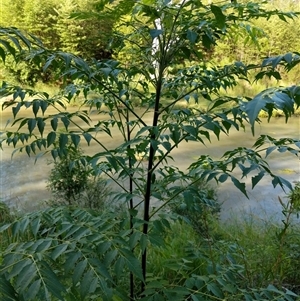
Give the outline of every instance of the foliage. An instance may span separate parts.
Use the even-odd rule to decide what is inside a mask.
[[[108,201],[110,190],[106,179],[98,176],[93,176],[91,168],[85,165],[85,160],[82,164],[80,160],[84,153],[79,148],[75,148],[72,144],[67,144],[64,149],[64,154],[53,162],[48,162],[53,165],[48,178],[48,183],[47,187],[51,191],[54,199],[47,203],[53,205],[61,205],[78,206],[84,208],[88,208],[97,210],[104,209],[105,205]]]
[[[300,187],[299,182],[297,182],[294,188],[294,190],[290,192],[287,198],[287,200],[285,203],[279,196],[278,199],[282,207],[282,213],[284,217],[282,221],[283,227],[278,229],[276,232],[276,237],[278,244],[278,252],[273,266],[271,272],[274,274],[278,275],[278,282],[282,283],[283,279],[284,279],[291,273],[285,273],[282,267],[283,267],[282,261],[287,261],[289,266],[289,260],[285,260],[289,258],[284,258],[285,249],[287,244],[290,239],[290,228],[292,227],[293,219],[293,215],[299,217],[300,207],[300,193],[299,195]]]
[[[193,228],[200,236],[209,238],[211,236],[210,231],[210,225],[213,220],[218,220],[218,214],[220,213],[221,207],[217,199],[216,191],[214,188],[210,187],[204,183],[198,182],[199,183],[189,186],[183,193],[182,197],[178,197],[175,201],[171,202],[169,206],[173,212],[184,218],[185,221],[190,224]]]
[[[0,202],[0,225],[11,221],[12,220],[12,216],[9,208],[6,203],[5,203],[1,201]]]
[[[115,214],[95,215],[79,209],[73,210],[60,207],[30,214],[14,222],[11,229],[11,238],[13,242],[20,235],[18,244],[11,245],[11,249],[3,254],[4,258],[1,270],[2,278],[1,285],[2,300],[51,300],[55,298],[59,300],[99,300],[100,295],[102,300],[112,300],[118,296],[124,296],[123,300],[127,300],[126,295],[118,284],[124,282],[125,270],[131,270],[141,278],[141,271],[138,267],[137,259],[132,256],[128,245],[128,232],[123,230],[124,221],[117,219]],[[7,282],[3,281],[4,274],[9,279],[16,276],[16,287],[7,287]],[[33,241],[28,244],[28,238]]]
[[[44,299],[77,300],[92,299],[115,300],[207,300],[214,298],[233,300],[272,300],[276,299],[291,300],[297,297],[294,293],[272,284],[263,289],[248,286],[242,287],[235,277],[242,277],[244,270],[229,257],[222,257],[216,265],[214,255],[207,260],[200,252],[175,261],[173,268],[179,271],[175,284],[167,279],[151,278],[148,273],[148,254],[153,245],[164,247],[164,228],[170,228],[170,214],[165,215],[163,209],[182,196],[185,200],[207,201],[195,186],[213,180],[222,183],[229,180],[247,197],[247,190],[243,178],[250,176],[253,189],[266,174],[271,177],[273,186],[292,189],[291,184],[271,171],[267,162],[267,156],[276,151],[299,155],[300,141],[288,137],[277,139],[267,135],[259,136],[252,148],[240,147],[226,152],[219,161],[203,153],[185,170],[181,170],[172,162],[174,150],[184,143],[209,143],[213,135],[219,140],[222,134],[229,135],[231,130],[244,130],[249,123],[253,134],[260,110],[266,111],[270,119],[273,111],[279,109],[283,111],[287,121],[300,103],[300,86],[270,87],[252,98],[224,95],[221,91],[234,87],[242,80],[250,82],[250,71],[254,72],[256,81],[269,77],[277,78],[283,68],[289,71],[300,63],[300,54],[295,52],[266,58],[262,62],[247,64],[240,61],[224,66],[207,63],[208,53],[227,32],[241,23],[251,26],[251,20],[259,18],[269,19],[275,15],[283,19],[295,18],[296,13],[284,13],[277,10],[267,11],[256,3],[246,1],[205,5],[197,0],[186,0],[175,6],[169,1],[137,1],[133,8],[129,27],[136,29],[124,36],[119,51],[125,43],[132,43],[135,60],[125,62],[113,60],[89,61],[73,54],[47,49],[32,36],[27,36],[15,29],[2,28],[0,55],[4,61],[8,53],[18,61],[20,52],[27,51],[33,63],[44,63],[43,70],[60,70],[62,81],[70,83],[59,95],[52,95],[4,83],[0,91],[2,96],[13,95],[13,101],[4,104],[5,109],[11,108],[14,119],[10,122],[11,129],[5,132],[1,144],[12,144],[18,150],[34,156],[50,151],[54,159],[63,158],[67,151],[69,141],[76,150],[82,143],[96,144],[99,148],[93,155],[80,155],[80,163],[91,168],[95,175],[106,175],[118,188],[117,201],[128,204],[127,219],[119,219],[114,215],[95,216],[79,209],[75,211],[57,208],[27,216],[2,229],[11,231],[14,240],[24,231],[27,240],[10,245],[4,255],[0,284],[5,298],[11,300],[40,298]],[[84,109],[68,111],[66,104],[79,95],[84,95]],[[209,103],[204,110],[175,106],[180,102],[192,99],[197,103]],[[109,139],[121,139],[120,145],[113,150],[105,140],[97,138],[99,132],[105,133]],[[188,264],[195,255],[203,263],[208,275]],[[65,263],[73,275],[72,281],[60,270]],[[20,115],[25,108],[33,111],[32,118],[24,118]],[[95,124],[89,115],[100,114]],[[119,135],[112,135],[111,127],[117,127]],[[174,71],[174,66],[183,61],[183,67]],[[66,134],[58,131],[59,125],[65,126]],[[57,111],[48,115],[47,107],[52,107]],[[226,249],[226,244],[221,242],[217,247]],[[240,171],[241,178],[233,170]],[[140,107],[135,104],[138,98]],[[231,264],[223,266],[224,261]],[[122,33],[117,33],[118,40]]]
[[[67,202],[68,205],[74,204],[79,197],[80,199],[80,193],[86,189],[87,184],[90,171],[87,167],[83,165],[80,161],[81,156],[83,155],[81,150],[76,148],[72,145],[65,145],[65,153],[58,159],[54,161],[54,165],[50,172],[48,183],[48,187],[55,197],[58,202],[61,201],[62,203]]]
[[[14,1],[14,3],[8,0],[2,0],[0,8],[0,22],[1,26],[12,27],[16,27],[22,30],[30,32],[43,41],[44,45],[53,49],[58,49],[71,52],[87,59],[95,58],[100,59],[111,57],[111,49],[109,49],[109,39],[116,16],[111,13],[107,17],[107,13],[99,13],[97,6],[98,1],[90,0],[83,1],[75,0],[66,1],[62,2],[57,0],[35,0],[31,1],[23,0]],[[3,78],[13,78],[14,81],[34,87],[38,80],[42,82],[52,83],[56,82],[55,74],[57,70],[49,68],[46,73],[43,70],[43,64],[33,64],[31,55],[24,51],[20,56],[21,63],[15,64],[12,58],[7,57],[3,69]],[[89,18],[81,19],[79,12],[89,11]],[[70,18],[73,13],[74,17]],[[18,14],[14,14],[17,10]]]
[[[294,190],[287,196],[287,200],[282,200],[279,196],[279,200],[282,210],[282,216],[281,221],[270,219],[262,220],[254,216],[248,216],[243,219],[236,217],[232,217],[228,223],[219,225],[213,230],[224,240],[229,241],[236,242],[235,253],[235,258],[236,262],[245,268],[245,280],[251,287],[262,287],[270,283],[276,284],[278,286],[282,286],[299,293],[299,287],[298,283],[299,275],[299,254],[298,250],[299,244],[299,222],[294,218],[299,216],[299,207],[297,203],[300,184],[296,183]]]
[[[96,210],[102,210],[109,206],[111,208],[116,207],[116,211],[118,206],[115,204],[113,207],[113,202],[111,196],[110,198],[111,193],[112,195],[111,188],[108,183],[107,179],[97,176],[99,177],[92,177],[88,180],[86,188],[81,195],[79,200],[78,201],[79,206]]]
[[[0,283],[3,300],[130,300],[127,294],[127,271],[132,271],[137,278],[142,278],[142,273],[137,258],[133,256],[130,248],[136,241],[138,231],[131,235],[123,228],[130,221],[119,216],[114,212],[107,212],[100,215],[80,209],[61,208],[57,207],[25,215],[12,223],[1,228],[2,235],[9,231],[11,244],[3,253],[3,261],[0,269],[2,277]],[[151,224],[148,245],[150,251],[149,258],[149,275],[150,281],[141,300],[209,300],[213,299],[242,300],[274,300],[278,298],[285,300],[294,300],[295,295],[291,290],[280,291],[271,284],[265,288],[255,289],[248,287],[248,274],[245,266],[239,262],[241,249],[233,242],[213,241],[209,249],[205,240],[199,238],[188,225],[170,222],[164,234],[164,240],[159,238],[155,223]],[[15,283],[12,287],[5,279],[15,279]],[[147,241],[140,239],[137,246],[142,246]],[[163,245],[169,241],[170,245]]]

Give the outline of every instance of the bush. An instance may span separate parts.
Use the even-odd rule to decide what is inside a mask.
[[[66,146],[67,152],[54,161],[54,166],[51,170],[48,180],[48,189],[52,192],[54,199],[48,203],[51,205],[69,205],[78,206],[83,208],[98,209],[103,209],[107,200],[110,190],[108,186],[107,180],[99,176],[93,176],[91,173],[91,169],[86,166],[80,159],[82,155],[82,150],[71,145]]]
[[[210,221],[217,220],[221,209],[220,205],[216,198],[216,190],[208,185],[204,181],[200,180],[194,184],[190,185],[183,194],[183,197],[179,198],[170,204],[171,210],[185,219],[193,228],[200,236],[208,238],[210,235]]]
[[[6,203],[5,203],[1,201],[0,202],[0,225],[5,223],[13,221],[12,220],[12,216],[9,208]]]

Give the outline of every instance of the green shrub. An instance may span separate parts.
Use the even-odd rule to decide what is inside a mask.
[[[48,188],[52,193],[54,199],[48,203],[51,205],[61,205],[78,206],[83,208],[98,209],[103,209],[110,193],[110,189],[108,185],[107,180],[99,176],[93,176],[90,168],[88,168],[81,159],[82,154],[82,150],[69,144],[65,146],[67,150],[60,158],[57,158],[53,163],[54,165],[50,172],[48,180]]]
[[[12,216],[9,208],[6,203],[5,203],[1,201],[0,202],[0,225],[5,223],[13,221],[12,220]]]
[[[211,221],[216,221],[220,212],[221,207],[217,200],[216,195],[216,188],[212,188],[208,184],[201,180],[189,186],[188,186],[183,195],[171,203],[170,206],[171,210],[185,219],[201,237],[210,237]]]
[[[86,188],[89,175],[89,170],[79,161],[82,151],[71,145],[66,146],[67,151],[60,158],[56,158],[54,162],[54,166],[51,171],[49,176],[48,183],[48,188],[52,193],[54,195],[54,199],[58,202],[64,203],[65,202],[70,205],[75,202],[78,195]]]

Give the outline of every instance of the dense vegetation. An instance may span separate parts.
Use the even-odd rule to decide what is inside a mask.
[[[5,64],[30,64],[30,70],[37,70],[37,79],[46,74],[65,84],[58,94],[52,94],[4,81],[0,91],[2,96],[13,98],[2,107],[11,110],[14,118],[2,136],[1,144],[12,144],[16,150],[39,156],[48,151],[57,162],[55,171],[50,178],[50,186],[69,206],[55,206],[20,217],[12,217],[4,205],[2,211],[0,285],[0,300],[194,300],[297,300],[298,258],[297,250],[299,230],[292,227],[292,218],[299,210],[299,187],[293,188],[289,182],[273,173],[267,162],[267,156],[276,151],[299,155],[300,140],[285,137],[278,139],[265,135],[259,136],[252,148],[240,147],[226,152],[219,161],[203,153],[184,171],[179,169],[172,160],[172,153],[182,142],[209,143],[213,135],[219,138],[221,133],[228,135],[232,129],[243,130],[248,122],[254,134],[259,112],[263,109],[270,119],[274,110],[282,110],[287,120],[300,105],[300,86],[294,83],[286,87],[267,82],[271,86],[254,96],[235,94],[238,85],[271,78],[276,80],[299,66],[300,54],[292,49],[287,53],[275,53],[263,59],[245,51],[246,58],[231,54],[238,49],[231,43],[243,44],[234,34],[240,30],[247,41],[258,43],[260,32],[254,23],[280,19],[284,24],[298,15],[293,12],[285,12],[248,1],[222,1],[216,4],[207,4],[194,0],[186,0],[179,2],[144,0],[134,2],[118,1],[114,8],[121,14],[112,22],[113,56],[107,59],[96,57],[96,53],[83,53],[79,45],[84,40],[81,26],[76,35],[78,43],[66,44],[73,40],[71,32],[55,30],[55,26],[49,27],[54,32],[46,34],[44,44],[37,38],[15,28],[1,28],[0,55]],[[208,185],[213,180],[220,184],[230,180],[237,189],[247,196],[245,177],[250,177],[253,189],[265,175],[271,177],[273,185],[290,191],[287,202],[280,200],[285,219],[282,225],[267,228],[240,226],[240,230],[248,231],[256,245],[251,246],[249,241],[236,241],[243,236],[228,227],[220,227],[217,221],[218,207],[214,193]],[[90,177],[108,178],[115,185],[114,202],[100,208],[76,201],[85,190]],[[24,20],[37,10],[43,21],[33,28],[30,22],[20,28],[31,30],[43,39],[44,30],[38,26],[54,20],[53,7],[41,2],[30,1],[31,8],[19,18]],[[86,25],[99,14],[111,16],[109,7],[89,0],[84,8],[88,9],[92,5],[90,12],[75,14],[75,19],[58,20],[56,24],[79,21]],[[112,127],[117,127],[123,140],[117,148],[111,150],[96,134],[102,132],[110,136]],[[79,151],[83,143],[98,145],[99,151],[90,156]],[[68,104],[79,95],[83,106],[69,112]],[[32,118],[21,117],[24,109],[32,110]],[[17,1],[21,13],[30,2]],[[94,124],[89,116],[99,114],[99,120]],[[260,242],[268,238],[267,252]],[[55,109],[57,113],[47,113],[50,107]],[[241,174],[241,180],[234,172],[237,168]],[[152,122],[145,121],[150,114]],[[263,236],[267,229],[271,234]],[[200,104],[191,108],[191,103]]]
[[[66,51],[87,59],[95,58],[100,60],[110,58],[114,56],[125,63],[124,59],[130,60],[131,49],[123,48],[123,51],[116,51],[115,45],[121,41],[115,36],[114,40],[110,39],[114,30],[121,27],[123,32],[128,32],[129,23],[131,18],[130,13],[135,1],[112,1],[86,0],[71,0],[67,1],[49,0],[16,0],[12,2],[8,0],[2,0],[0,8],[0,25],[6,27],[13,26],[31,33],[40,38],[45,46],[53,49]],[[251,19],[251,27],[247,22],[248,17],[230,28],[225,36],[221,36],[217,44],[203,52],[203,59],[222,65],[231,63],[235,61],[242,61],[246,63],[259,62],[262,58],[300,50],[300,19],[296,18],[292,20],[284,17],[267,19],[257,18]],[[7,80],[7,78],[33,86],[37,81],[58,84],[50,72],[42,72],[42,65],[31,64],[27,59],[17,65],[8,58],[2,69],[2,79]],[[276,0],[272,1],[265,1],[265,6],[271,10],[293,11],[299,9],[299,1],[289,1]],[[297,82],[299,78],[299,66],[290,75],[284,74],[283,79],[287,82]],[[174,69],[182,67],[182,61],[171,67]],[[283,24],[283,20],[288,21]]]

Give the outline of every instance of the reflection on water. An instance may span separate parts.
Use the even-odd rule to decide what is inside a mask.
[[[0,198],[10,204],[18,204],[22,205],[26,202],[26,208],[30,209],[35,207],[40,201],[49,199],[50,195],[46,188],[46,180],[51,167],[48,163],[51,158],[47,155],[41,158],[34,164],[34,158],[28,158],[26,153],[16,154],[11,161],[12,148],[6,146],[0,154],[1,158],[0,179]],[[253,190],[249,190],[249,200],[236,190],[230,182],[224,183],[219,189],[219,196],[223,204],[222,219],[230,218],[230,214],[243,213],[252,213],[259,216],[274,216],[280,212],[280,207],[277,199],[279,195],[283,196],[284,194],[280,188],[273,189],[270,178],[265,177],[259,185]],[[184,169],[198,157],[204,154],[208,154],[217,159],[225,152],[238,146],[244,146],[249,147],[254,144],[255,139],[252,135],[249,129],[245,132],[232,131],[229,137],[222,135],[220,141],[213,139],[211,144],[204,146],[194,142],[182,143],[179,148],[174,149],[173,157],[178,167]],[[282,118],[276,119],[272,119],[269,125],[264,119],[263,123],[256,127],[256,136],[263,134],[268,134],[274,137],[285,137],[300,138],[300,122],[299,117],[293,117],[287,125]],[[268,161],[273,171],[291,181],[298,181],[300,173],[300,162],[295,156],[277,153],[270,156]],[[120,136],[116,130],[113,134],[113,139],[104,135],[100,136],[102,142],[110,148],[117,146],[121,141]],[[83,149],[89,154],[101,151],[97,145],[93,145]],[[9,112],[3,111],[1,117],[1,128],[3,128],[9,116]],[[100,118],[96,114],[93,119]],[[31,116],[30,110],[27,116]],[[246,180],[249,184],[251,179]],[[171,161],[170,164],[176,164]]]

